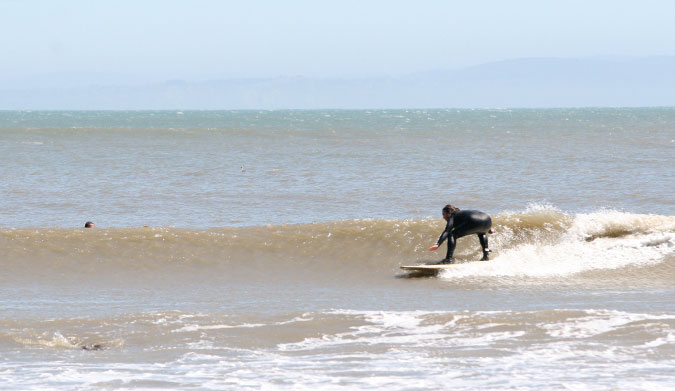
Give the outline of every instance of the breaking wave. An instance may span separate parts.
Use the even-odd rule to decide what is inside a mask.
[[[390,220],[364,219],[311,224],[244,227],[230,227],[196,230],[161,227],[110,229],[68,229],[64,228],[0,229],[0,245],[4,254],[0,259],[4,271],[0,281],[33,280],[95,275],[100,277],[125,275],[136,276],[148,273],[212,274],[226,269],[229,274],[264,270],[301,269],[308,273],[325,273],[358,268],[362,274],[364,269],[379,273],[397,271],[400,265],[432,261],[442,257],[444,248],[432,254],[428,250],[444,227],[441,219]],[[500,213],[493,216],[493,223],[497,232],[489,237],[492,256],[490,262],[469,262],[480,259],[478,239],[474,236],[459,239],[455,255],[459,264],[442,276],[448,278],[486,277],[491,276],[541,278],[591,274],[595,272],[657,268],[654,273],[675,275],[675,217],[603,210],[592,213],[569,215],[550,207],[535,207],[525,211]]]

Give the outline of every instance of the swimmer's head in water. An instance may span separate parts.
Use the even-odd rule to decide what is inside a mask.
[[[90,221],[89,221],[85,223],[84,227],[86,228],[90,228],[94,227],[94,223]]]

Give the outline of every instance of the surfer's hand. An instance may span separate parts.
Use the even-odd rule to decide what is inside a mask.
[[[437,250],[439,246],[436,244],[434,245],[429,248],[429,251],[433,251]]]

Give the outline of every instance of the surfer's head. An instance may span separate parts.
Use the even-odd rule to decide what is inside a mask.
[[[87,221],[84,226],[86,228],[90,228],[94,227],[94,223],[90,221]]]
[[[450,204],[447,204],[442,210],[443,217],[447,220],[449,217],[457,211],[460,209]]]

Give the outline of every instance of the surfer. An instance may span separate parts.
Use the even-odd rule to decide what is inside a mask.
[[[89,221],[87,221],[84,226],[84,228],[92,228],[96,225],[93,222]]]
[[[487,234],[495,231],[491,228],[492,222],[490,216],[483,212],[472,210],[462,210],[452,205],[448,204],[442,210],[443,217],[447,222],[445,229],[439,238],[436,244],[429,248],[430,251],[435,251],[447,238],[448,242],[447,253],[446,258],[438,262],[438,264],[448,264],[453,263],[453,255],[456,244],[456,239],[471,234],[477,234],[481,245],[483,254],[482,261],[489,261],[489,252]]]

